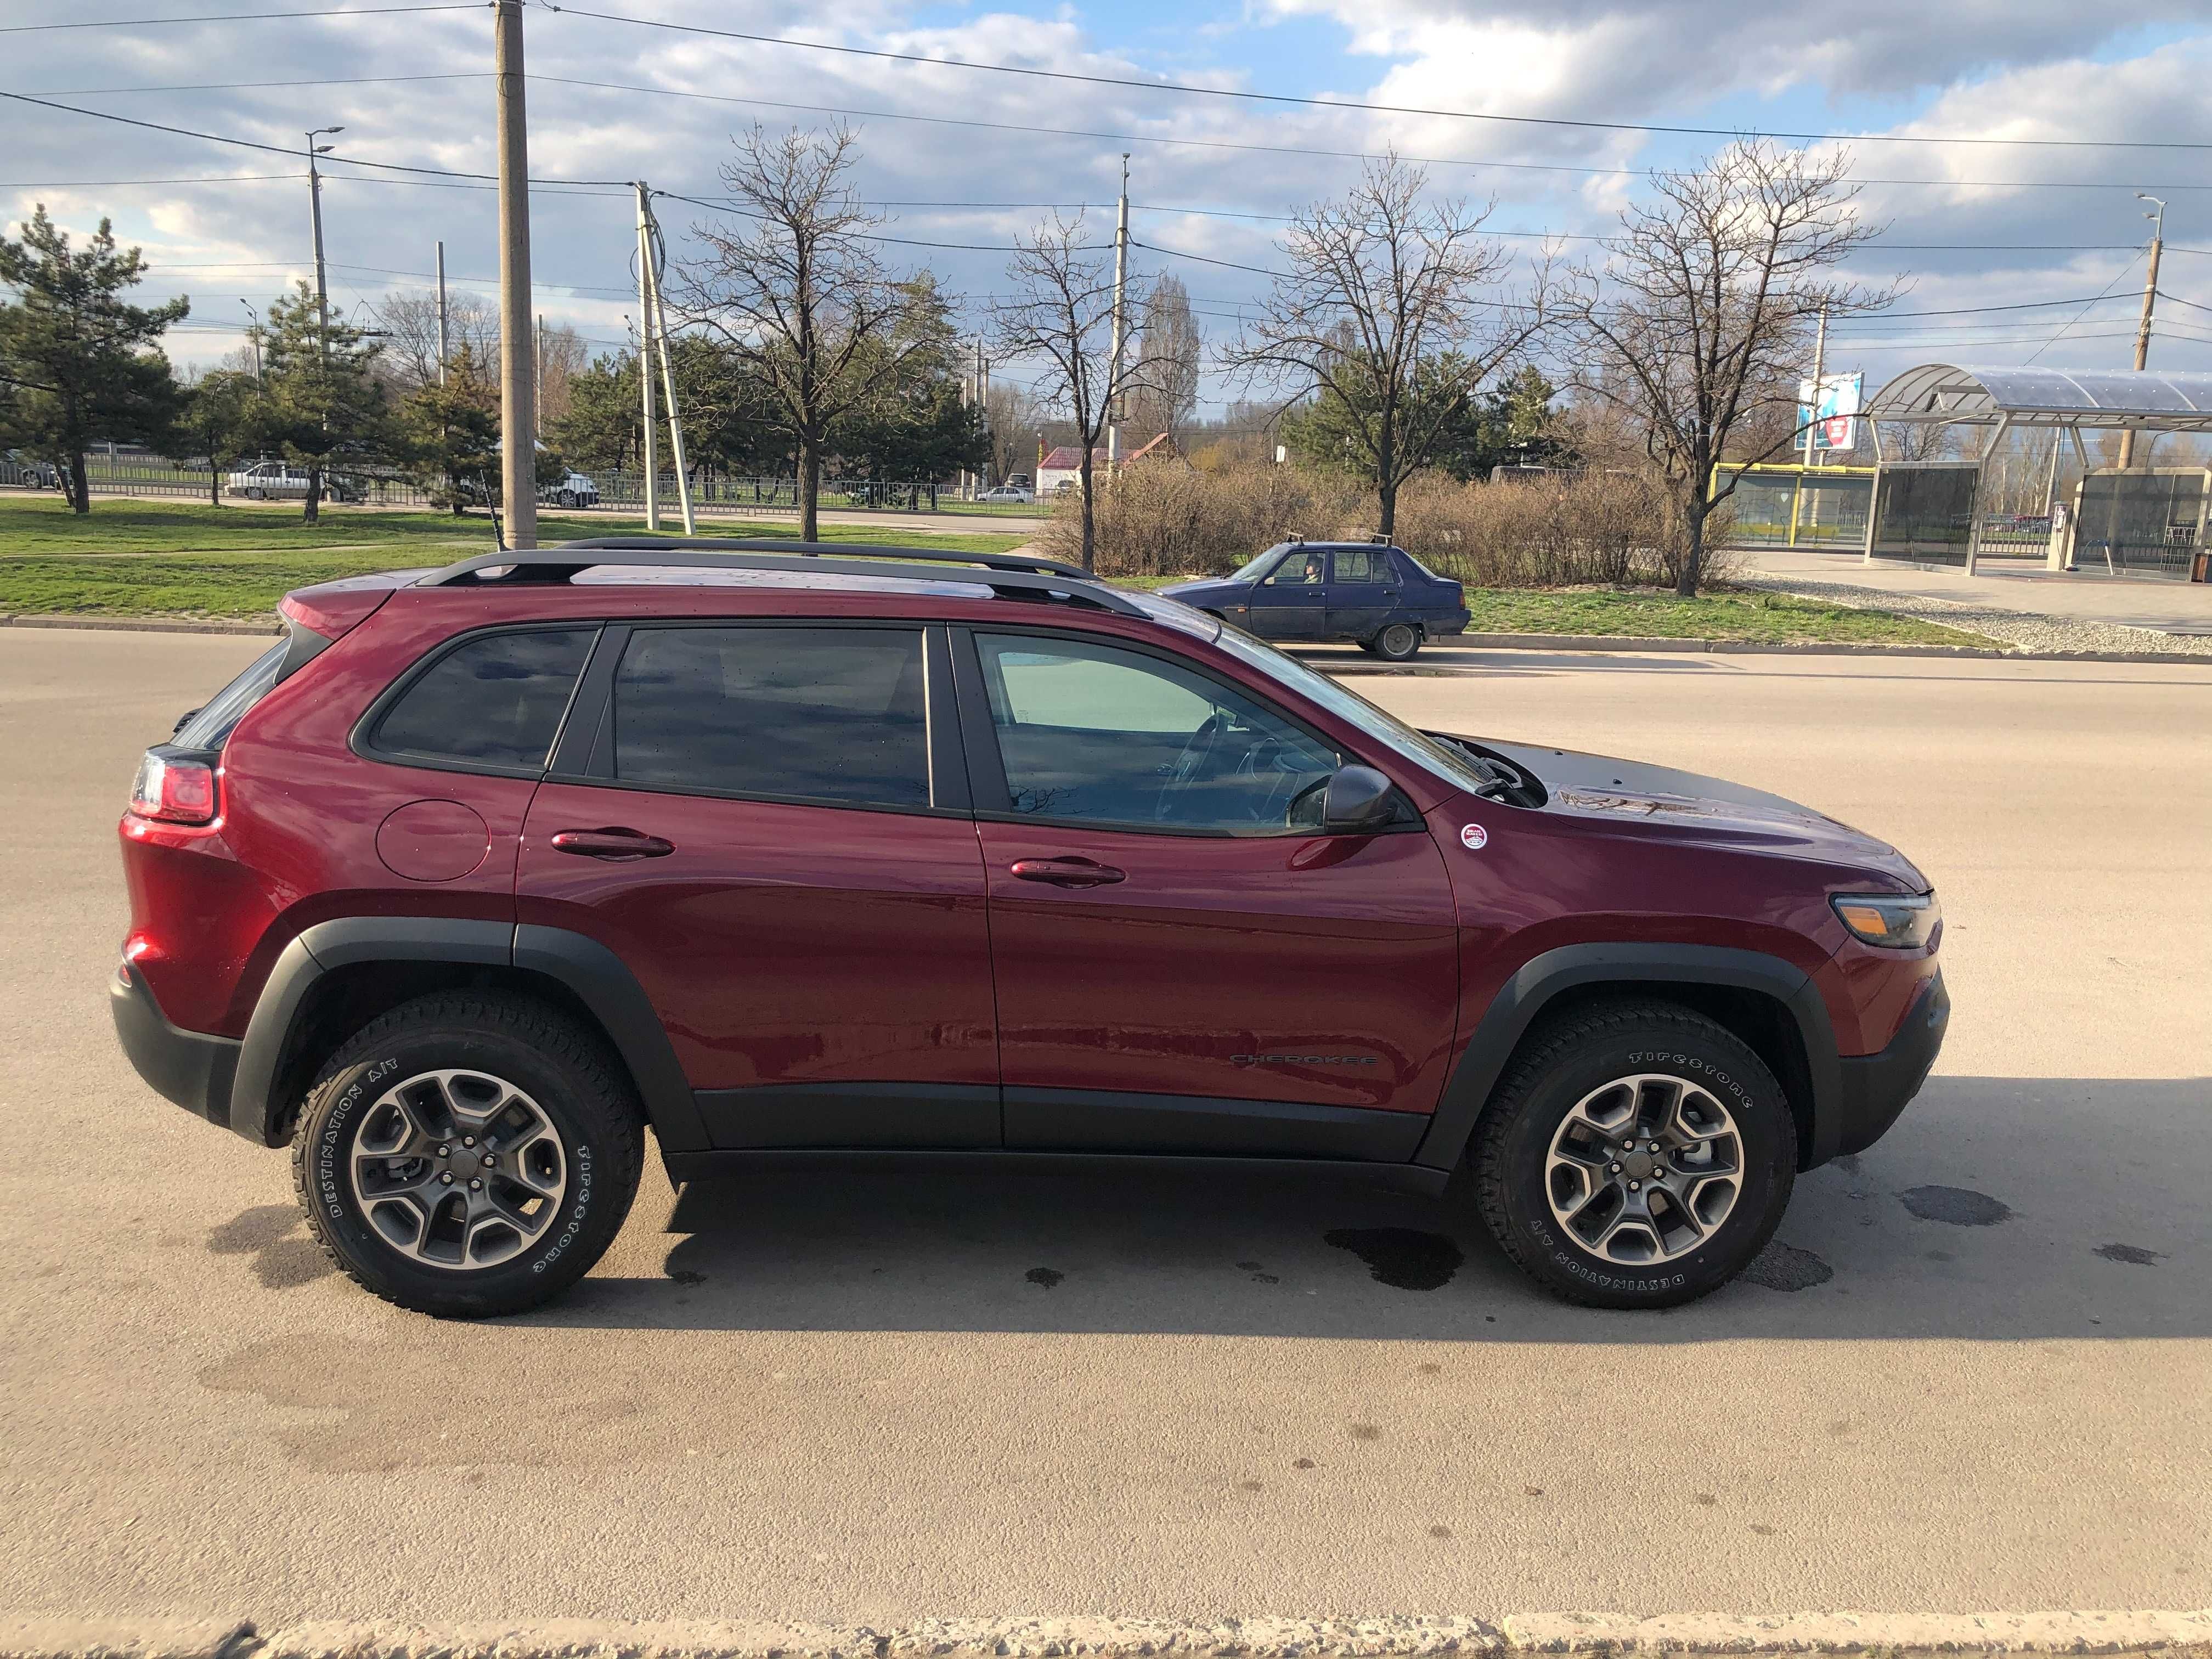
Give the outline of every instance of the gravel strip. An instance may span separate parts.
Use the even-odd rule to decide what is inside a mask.
[[[1911,596],[1853,584],[1747,574],[1730,579],[1740,586],[1760,588],[1865,610],[1875,610],[1975,632],[2010,646],[2037,652],[2149,653],[2170,656],[2212,657],[2212,638],[2169,635],[2154,630],[2068,618],[1929,597]]]

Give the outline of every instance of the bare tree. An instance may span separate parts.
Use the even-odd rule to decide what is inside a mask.
[[[391,294],[374,307],[385,347],[379,359],[380,375],[402,396],[440,382],[438,295],[433,291],[408,290]],[[447,307],[447,362],[457,359],[465,345],[483,388],[495,385],[499,359],[497,310],[475,293],[449,291]]]
[[[589,352],[586,343],[574,326],[563,324],[544,329],[538,343],[539,369],[538,399],[541,430],[548,430],[569,413],[573,404],[572,381],[589,363]]]
[[[901,326],[912,297],[883,269],[867,243],[881,217],[864,210],[848,179],[859,158],[855,134],[840,124],[822,133],[796,130],[773,138],[760,125],[734,141],[738,155],[720,173],[748,226],[694,226],[708,252],[681,267],[673,298],[681,317],[713,334],[772,397],[798,447],[801,538],[816,539],[821,470],[831,426],[903,374],[916,354],[936,347],[927,331]]]
[[[1811,331],[1824,307],[1832,321],[1887,306],[1897,291],[1834,278],[1831,274],[1881,230],[1857,217],[1847,156],[1788,149],[1766,141],[1737,142],[1694,170],[1653,173],[1654,204],[1628,207],[1601,262],[1573,272],[1558,309],[1578,355],[1581,390],[1621,407],[1641,431],[1646,453],[1667,477],[1687,530],[1687,546],[1677,575],[1677,593],[1693,597],[1702,577],[1706,519],[1732,495],[1741,471],[1717,489],[1714,474],[1741,423],[1769,417],[1765,446],[1740,458],[1745,465],[1785,450],[1801,432],[1794,416],[1772,422],[1771,404],[1785,398],[1794,410],[1797,375],[1809,366]]]
[[[989,386],[986,414],[992,449],[990,474],[994,482],[1003,482],[1015,474],[1029,472],[1035,463],[1035,439],[1048,415],[1046,406],[1027,388],[1006,380],[994,380]]]
[[[1114,302],[1113,261],[1087,239],[1080,214],[1072,222],[1055,214],[1050,223],[1040,225],[1018,246],[1006,270],[1014,293],[991,304],[993,331],[999,356],[1041,362],[1044,370],[1033,387],[1039,398],[1071,416],[1079,459],[1079,480],[1082,565],[1091,570],[1096,555],[1093,457],[1115,400],[1131,381],[1127,359],[1117,366],[1110,348]]]
[[[1195,410],[1201,370],[1203,337],[1191,309],[1188,295],[1181,280],[1170,273],[1158,278],[1145,305],[1145,320],[1126,404],[1125,423],[1139,431],[1177,436]]]
[[[1543,326],[1549,270],[1540,267],[1529,295],[1516,301],[1495,291],[1512,257],[1480,233],[1491,209],[1471,210],[1463,200],[1427,201],[1427,173],[1393,155],[1369,164],[1345,198],[1313,205],[1297,216],[1281,246],[1291,269],[1278,278],[1261,314],[1224,355],[1224,366],[1248,383],[1273,385],[1296,398],[1314,394],[1321,414],[1345,435],[1347,453],[1377,491],[1382,533],[1392,534],[1399,488],[1424,464],[1442,434],[1463,416],[1468,399],[1484,380],[1521,352]]]

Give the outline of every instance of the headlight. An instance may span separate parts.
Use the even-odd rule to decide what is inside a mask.
[[[1869,944],[1894,949],[1917,949],[1930,945],[1941,926],[1941,909],[1934,894],[1920,895],[1836,895],[1830,901],[1838,916],[1856,937]]]

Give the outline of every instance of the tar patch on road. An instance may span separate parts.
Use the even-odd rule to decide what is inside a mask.
[[[1028,1283],[1046,1290],[1050,1290],[1064,1281],[1065,1274],[1060,1271],[1043,1267],[1036,1267],[1027,1271],[1024,1277]]]
[[[2164,1253],[2124,1243],[2113,1243],[2099,1247],[2094,1253],[2105,1260],[2124,1264],[2150,1266],[2163,1259]]]
[[[1773,1241],[1741,1273],[1744,1279],[1774,1291],[1788,1292],[1802,1291],[1827,1282],[1834,1277],[1832,1267],[1814,1253]]]
[[[290,1288],[329,1274],[334,1269],[319,1246],[307,1234],[301,1212],[293,1205],[254,1206],[209,1231],[206,1248],[217,1255],[248,1255],[253,1258],[251,1266],[261,1285],[271,1289]]]
[[[1324,1243],[1354,1253],[1366,1264],[1374,1280],[1392,1287],[1419,1291],[1433,1291],[1449,1282],[1465,1259],[1457,1243],[1447,1236],[1411,1229],[1388,1227],[1384,1228],[1331,1230],[1323,1235]]]
[[[2008,1219],[2014,1212],[2000,1200],[1974,1190],[1929,1184],[1909,1189],[1898,1194],[1908,1211],[1917,1218],[1963,1226],[1992,1226]]]

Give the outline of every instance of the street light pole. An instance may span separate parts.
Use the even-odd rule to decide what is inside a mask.
[[[443,241],[436,242],[437,325],[438,377],[441,386],[447,385],[449,349],[448,335],[448,307]]]
[[[249,337],[253,351],[254,371],[257,386],[262,384],[264,380],[261,345],[259,313],[257,309],[248,301],[241,298],[240,303],[248,312],[251,321]]]
[[[1125,324],[1126,273],[1128,233],[1128,153],[1123,153],[1115,247],[1115,284],[1111,324],[1110,362],[1107,390],[1107,444],[1108,482],[1110,486],[1119,459],[1118,404],[1120,400]]]
[[[317,137],[337,135],[345,131],[341,125],[310,131],[305,134],[307,155],[310,169],[311,218],[313,250],[322,355],[327,356],[328,312],[326,275],[319,191],[319,173],[316,157],[331,150],[331,145],[316,145]]]
[[[2139,372],[2146,369],[2162,246],[2162,222],[2165,201],[2139,191],[2136,199],[2153,203],[2156,211],[2143,216],[2154,222],[2154,235],[2150,244],[2148,266],[2134,356],[2134,368]],[[2136,431],[2132,427],[2123,429],[2118,459],[2118,468],[2124,471],[2132,466]]]

